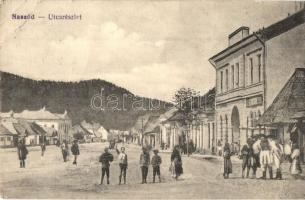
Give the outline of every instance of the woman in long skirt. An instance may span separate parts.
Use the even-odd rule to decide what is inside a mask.
[[[292,147],[291,162],[290,171],[291,175],[295,178],[298,178],[299,174],[303,173],[302,172],[302,170],[300,164],[300,150],[298,146],[298,144],[293,144]]]
[[[182,161],[180,153],[179,148],[178,146],[175,146],[173,151],[171,155],[171,173],[173,178],[178,179],[178,178],[182,173],[183,175]]]
[[[229,174],[232,173],[232,163],[230,158],[232,154],[232,152],[231,152],[229,143],[225,143],[225,145],[223,149],[224,165],[224,171],[223,175],[225,179],[229,178]]]

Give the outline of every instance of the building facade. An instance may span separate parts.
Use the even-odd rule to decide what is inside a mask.
[[[61,142],[64,140],[70,141],[72,137],[69,133],[72,126],[72,121],[68,115],[66,110],[63,114],[53,113],[49,112],[44,106],[42,109],[34,111],[25,110],[19,113],[10,112],[8,113],[1,113],[1,122],[15,121],[17,123],[21,122],[19,121],[24,121],[33,123],[33,122],[43,128],[54,128],[57,132],[59,141]]]
[[[258,119],[272,102],[275,97],[297,67],[304,66],[305,60],[305,43],[299,41],[305,41],[305,10],[303,9],[278,22],[251,34],[248,27],[241,27],[228,36],[229,46],[218,54],[209,59],[216,71],[216,119],[217,140],[223,144],[228,142],[239,146],[246,143],[246,139],[252,135],[256,134],[263,133],[262,127],[258,126],[257,121]]]

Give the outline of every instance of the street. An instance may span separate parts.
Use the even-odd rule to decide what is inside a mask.
[[[183,163],[184,173],[178,181],[172,179],[169,172],[170,160],[170,153],[160,153],[163,161],[161,168],[162,183],[152,183],[152,168],[149,169],[148,180],[148,184],[140,184],[141,178],[139,165],[140,147],[132,144],[126,146],[126,152],[128,155],[129,164],[127,174],[127,185],[118,185],[118,176],[119,170],[116,151],[110,151],[114,156],[114,162],[112,162],[110,172],[110,185],[99,185],[100,180],[101,168],[98,158],[107,144],[106,143],[80,144],[80,154],[77,166],[72,165],[72,155],[68,163],[64,163],[62,159],[60,148],[53,146],[48,146],[44,158],[40,154],[40,147],[30,147],[25,169],[19,168],[19,161],[17,157],[16,149],[0,149],[0,156],[1,163],[0,180],[1,194],[2,198],[95,198],[136,198],[141,199],[164,198],[162,199],[181,198],[185,199],[192,198],[293,198],[305,198],[305,191],[304,180],[293,180],[288,173],[287,165],[285,164],[283,176],[284,180],[241,179],[240,163],[233,161],[233,173],[229,179],[224,180],[221,173],[222,167],[222,163],[220,159],[205,160],[191,157],[183,157]]]

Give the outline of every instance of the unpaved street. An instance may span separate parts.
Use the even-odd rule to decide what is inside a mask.
[[[19,162],[17,156],[16,149],[0,149],[0,155],[1,165],[0,178],[1,196],[5,198],[140,198],[138,199],[148,198],[230,198],[305,198],[305,191],[304,180],[292,180],[288,173],[284,173],[285,180],[274,180],[240,179],[240,163],[234,163],[234,172],[231,179],[223,180],[221,173],[222,162],[217,159],[211,160],[207,160],[183,157],[184,174],[179,181],[172,180],[168,171],[170,157],[170,153],[160,153],[163,163],[161,168],[162,178],[162,183],[152,183],[152,170],[150,167],[148,184],[140,184],[141,180],[140,170],[138,165],[140,152],[140,148],[134,145],[126,145],[129,162],[126,185],[118,185],[118,176],[119,170],[116,152],[110,151],[114,154],[115,159],[111,166],[111,174],[110,185],[99,185],[100,179],[100,165],[98,158],[106,144],[94,143],[96,144],[84,144],[80,145],[81,154],[79,158],[79,164],[76,166],[72,165],[72,157],[68,163],[64,163],[62,160],[60,149],[54,146],[47,146],[47,150],[44,157],[40,157],[40,148],[36,147],[28,148],[30,152],[25,169],[19,168]],[[286,163],[283,170],[288,171]]]

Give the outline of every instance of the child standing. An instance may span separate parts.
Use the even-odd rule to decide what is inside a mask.
[[[162,163],[162,159],[161,158],[158,154],[158,150],[156,148],[154,151],[153,149],[154,156],[152,158],[151,162],[153,169],[153,183],[155,183],[155,176],[158,175],[159,181],[160,182],[161,182],[160,173],[160,164]]]
[[[78,143],[78,141],[76,140],[74,140],[73,145],[71,147],[71,151],[74,156],[74,159],[73,164],[77,165],[77,158],[80,154]]]
[[[225,179],[229,178],[229,174],[232,173],[232,163],[230,157],[231,159],[232,152],[231,152],[229,143],[225,143],[224,149],[223,149],[224,165],[224,171],[223,175]]]
[[[116,148],[116,150],[118,154],[119,165],[120,169],[119,182],[120,185],[121,183],[121,179],[123,175],[124,180],[124,184],[126,184],[126,175],[128,166],[128,162],[127,155],[125,152],[125,147],[121,147],[121,152],[117,149],[117,145]]]

